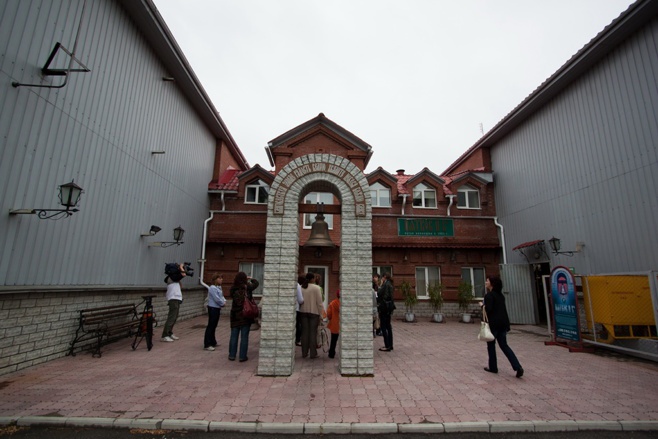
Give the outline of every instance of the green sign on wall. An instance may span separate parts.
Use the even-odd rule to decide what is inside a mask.
[[[453,220],[444,218],[398,218],[398,236],[444,236],[449,237],[454,236]]]

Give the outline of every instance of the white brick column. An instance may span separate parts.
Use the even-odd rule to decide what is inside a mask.
[[[342,375],[355,376],[369,376],[374,374],[374,364],[372,342],[372,303],[371,280],[372,252],[371,204],[369,186],[363,172],[348,160],[331,154],[311,154],[292,161],[279,172],[271,187],[268,207],[263,292],[262,322],[258,374],[269,376],[289,376],[293,373],[295,350],[294,340],[295,322],[295,291],[299,259],[299,230],[298,205],[301,195],[310,191],[308,186],[321,187],[323,191],[331,191],[341,200],[340,289],[341,293],[340,370]]]

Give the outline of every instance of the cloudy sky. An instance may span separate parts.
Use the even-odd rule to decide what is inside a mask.
[[[412,175],[427,167],[440,174],[456,159],[631,4],[629,0],[243,0],[153,0],[250,165],[257,164],[271,170],[264,148],[268,141],[321,113],[371,145],[374,151],[367,172],[380,166],[392,173],[401,168]]]

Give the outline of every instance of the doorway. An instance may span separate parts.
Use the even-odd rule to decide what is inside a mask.
[[[329,295],[328,293],[329,289],[328,280],[329,267],[325,266],[307,265],[304,271],[306,273],[311,273],[320,275],[321,281],[319,285],[322,289],[323,303],[324,308],[326,311],[328,304],[328,299]]]

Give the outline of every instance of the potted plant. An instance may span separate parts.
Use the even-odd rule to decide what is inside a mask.
[[[429,303],[433,311],[433,315],[432,320],[437,323],[445,322],[441,311],[443,303],[443,299],[442,292],[443,286],[438,281],[428,285],[427,291],[429,298]]]
[[[462,311],[462,321],[468,324],[471,320],[471,315],[468,311],[468,309],[474,296],[473,293],[473,289],[472,285],[468,282],[463,281],[458,284],[458,294],[457,296],[459,309]]]
[[[406,311],[405,318],[407,322],[412,322],[415,320],[415,316],[413,312],[413,308],[417,303],[418,300],[415,292],[412,286],[409,282],[405,280],[400,285],[400,289],[403,295]]]

